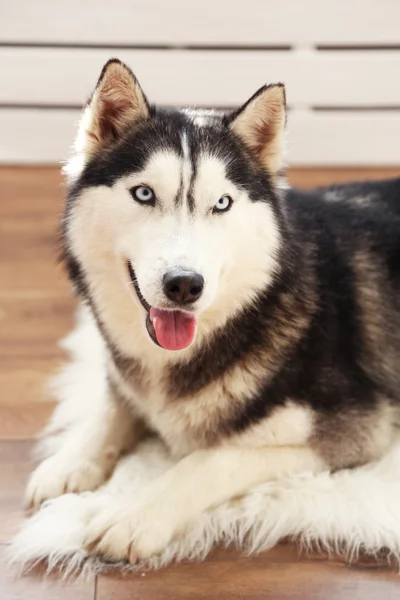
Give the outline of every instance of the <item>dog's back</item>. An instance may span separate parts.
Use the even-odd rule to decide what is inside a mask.
[[[400,393],[400,376],[399,372],[400,344],[400,179],[347,184],[309,191],[290,190],[287,196],[289,211],[293,218],[293,226],[300,244],[308,245],[310,260],[315,276],[314,301],[317,307],[307,332],[298,348],[289,373],[297,372],[293,382],[293,392],[301,390],[300,395],[313,403],[317,415],[315,436],[328,454],[335,445],[342,449],[331,461],[339,466],[353,463],[350,454],[358,455],[361,462],[371,459],[390,443],[399,421]]]

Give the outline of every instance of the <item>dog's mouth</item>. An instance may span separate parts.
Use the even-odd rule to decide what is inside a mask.
[[[180,310],[167,310],[150,306],[141,292],[135,272],[129,260],[127,264],[130,277],[139,300],[146,312],[146,327],[149,335],[153,342],[164,349],[171,350],[181,350],[190,346],[195,336],[197,325],[197,321],[194,314]]]

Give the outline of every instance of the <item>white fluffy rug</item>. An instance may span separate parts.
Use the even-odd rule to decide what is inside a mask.
[[[158,568],[176,560],[204,558],[215,544],[235,545],[250,553],[268,550],[284,538],[294,538],[304,546],[324,549],[345,556],[347,560],[355,559],[360,552],[375,555],[384,549],[388,557],[400,564],[400,443],[379,463],[354,470],[314,476],[308,474],[259,486],[243,497],[214,509],[193,522],[182,538],[175,541],[161,554],[142,564],[129,568],[136,569],[140,567]],[[47,561],[49,568],[62,568],[67,574],[83,568],[84,572],[111,568],[111,565],[89,557],[81,548],[88,522],[102,506],[113,501],[113,495],[137,488],[169,467],[172,463],[161,443],[153,439],[143,442],[136,452],[120,461],[111,480],[97,491],[78,495],[69,494],[47,503],[37,514],[26,521],[11,545],[9,555],[12,562],[24,569],[38,562]],[[78,328],[62,343],[71,355],[71,363],[57,379],[55,389],[60,403],[52,422],[46,431],[40,450],[41,455],[51,454],[63,438],[59,428],[73,426],[90,407],[93,401],[101,401],[105,391],[103,343],[91,319],[83,310],[79,317]]]

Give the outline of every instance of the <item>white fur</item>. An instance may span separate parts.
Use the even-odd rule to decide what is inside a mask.
[[[228,502],[198,517],[182,535],[157,554],[132,565],[132,570],[141,566],[158,568],[176,560],[204,558],[216,543],[232,544],[251,552],[267,551],[285,537],[293,537],[309,548],[315,546],[335,552],[355,561],[360,551],[374,555],[386,547],[391,555],[400,561],[400,446],[377,464],[351,471],[343,471],[333,475],[325,473],[316,476],[306,475],[260,485],[252,490],[239,500]],[[68,494],[46,504],[42,510],[24,524],[9,550],[9,560],[23,569],[33,562],[48,560],[49,568],[62,567],[68,571],[86,564],[86,568],[107,570],[109,566],[88,555],[82,548],[92,517],[113,504],[113,495],[123,491],[132,493],[169,466],[161,445],[155,441],[142,446],[137,454],[122,460],[110,483],[98,491],[81,495]]]
[[[300,406],[290,401],[282,406],[274,409],[268,419],[264,419],[252,426],[247,427],[244,432],[236,436],[233,441],[237,445],[251,447],[279,446],[294,445],[301,446],[306,444],[312,433],[313,420],[314,415],[311,409]]]
[[[216,109],[204,109],[198,108],[194,109],[186,108],[182,110],[186,115],[190,117],[193,123],[199,127],[202,127],[203,125],[207,125],[212,117],[224,114],[224,111]]]
[[[322,463],[309,448],[288,447],[263,449],[224,447],[193,452],[153,481],[134,493],[124,491],[117,494],[108,505],[97,514],[89,523],[82,546],[102,555],[116,559],[128,559],[132,562],[148,559],[164,550],[172,540],[186,530],[189,524],[208,509],[243,494],[256,484],[299,472],[321,469]]]
[[[307,546],[314,544],[355,557],[361,549],[373,554],[386,547],[396,559],[400,559],[400,444],[376,464],[331,475],[326,473],[285,476],[292,471],[322,470],[312,454],[291,453],[278,447],[268,449],[264,454],[254,449],[235,447],[220,448],[212,457],[206,450],[199,461],[199,452],[176,464],[157,439],[148,439],[135,452],[120,460],[111,479],[97,491],[79,495],[68,494],[49,502],[34,516],[25,523],[10,548],[10,559],[23,567],[46,558],[50,568],[62,565],[68,572],[84,565],[86,570],[106,568],[99,559],[89,558],[84,546],[108,527],[113,526],[99,541],[117,557],[129,555],[140,560],[130,568],[143,565],[157,567],[185,558],[203,558],[216,542],[237,545],[253,552],[270,548],[284,537],[294,536]],[[58,393],[62,401],[47,432],[53,442],[42,447],[42,452],[57,453],[57,442],[66,442],[57,432],[66,428],[69,432],[87,419],[106,392],[103,343],[90,317],[82,312],[79,330],[65,342],[75,360],[58,379]],[[281,475],[279,480],[256,485],[269,471],[272,476]],[[285,425],[290,427],[292,412],[276,416],[276,424],[286,415]],[[307,415],[299,415],[306,427],[308,423]],[[292,462],[302,460],[300,465]]]

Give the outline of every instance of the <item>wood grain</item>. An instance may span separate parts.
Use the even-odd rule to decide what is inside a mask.
[[[22,403],[4,403],[0,404],[0,440],[11,441],[22,441],[37,438],[40,432],[48,421],[54,409],[54,403],[51,401],[36,401],[29,402],[33,395],[25,393],[25,401]],[[24,383],[23,372],[19,381],[22,389]],[[47,380],[47,374],[42,374],[40,379]],[[12,397],[7,394],[7,399]]]
[[[96,0],[71,0],[64,6],[61,19],[56,3],[40,0],[30,3],[23,0],[15,0],[8,4],[0,22],[1,38],[3,42],[41,44],[128,46],[132,45],[207,46],[246,46],[256,45],[267,46],[281,44],[311,46],[316,44],[381,45],[399,45],[400,5],[394,0],[353,0],[349,2],[310,0],[295,2],[288,0],[247,0],[245,7],[228,1],[202,0],[201,10],[184,0],[170,0],[166,3],[158,0],[114,0],[110,11],[110,4]]]
[[[60,581],[56,577],[49,575],[45,576],[44,569],[37,571],[17,580],[6,564],[5,547],[0,545],[0,600],[95,600],[95,581],[86,581],[65,583]]]
[[[400,177],[400,164],[397,168],[389,167],[374,167],[366,169],[360,168],[339,168],[335,167],[327,168],[313,168],[309,167],[297,168],[288,169],[288,177],[291,185],[306,188],[331,185],[335,183],[342,183],[366,180],[383,179],[395,177]]]
[[[286,50],[242,49],[233,50],[175,49],[171,52],[164,49],[118,49],[117,57],[133,68],[142,88],[151,102],[166,106],[193,106],[232,107],[240,105],[265,82],[285,82],[288,102],[292,109],[316,106],[353,108],[394,106],[400,102],[400,83],[397,76],[400,69],[400,51],[395,49],[372,52],[348,50],[327,51],[312,49],[304,53],[294,53]],[[52,106],[82,106],[93,91],[98,75],[111,54],[110,48],[0,47],[0,69],[7,84],[0,87],[0,105],[17,105],[22,104]],[[379,81],[379,85],[370,85],[373,80]],[[220,79],[223,72],[223,85]]]
[[[64,355],[57,345],[58,340],[70,329],[73,321],[72,307],[74,303],[70,289],[62,269],[57,263],[58,247],[57,234],[64,193],[59,168],[7,168],[0,171],[0,276],[0,439],[25,439],[34,437],[46,422],[53,408],[46,387],[49,374],[61,365]]]
[[[23,495],[28,476],[32,469],[34,464],[31,457],[33,445],[31,441],[20,442],[6,441],[0,441],[0,542],[9,542],[11,538],[16,532],[22,521],[24,515],[23,510]]]
[[[185,564],[175,565],[163,571],[140,573],[130,576],[99,576],[97,590],[97,600],[168,600],[174,598],[174,600],[200,600],[212,598],[235,600],[260,600],[266,598],[299,600],[303,599],[340,600],[369,600],[380,598],[387,600],[396,600],[400,593],[400,581],[397,574],[386,572],[377,572],[375,567],[348,567],[337,561],[331,561],[325,557],[313,557],[299,556],[297,549],[289,545],[282,545],[262,555],[247,558],[234,551],[218,550],[205,562],[198,564]]]
[[[46,390],[48,375],[62,363],[63,355],[56,343],[72,326],[74,302],[65,276],[56,261],[58,217],[61,211],[63,193],[58,167],[46,168],[0,168],[0,505],[0,542],[8,542],[23,519],[22,496],[28,475],[33,466],[31,455],[33,440],[48,418],[53,406]],[[98,579],[97,600],[158,600],[203,599],[257,600],[268,597],[279,599],[329,600],[338,598],[351,600],[381,598],[387,600],[400,597],[400,578],[395,574],[372,563],[349,568],[339,561],[329,561],[326,556],[299,557],[295,548],[289,545],[279,547],[263,555],[247,559],[235,551],[216,551],[205,563],[176,565],[162,571],[131,576],[103,576]],[[94,600],[94,583],[65,586],[50,578],[43,586],[40,576],[32,576],[13,583],[0,559],[0,600]],[[291,183],[305,187],[358,179],[388,177],[400,174],[400,169],[316,169],[294,169],[289,172]]]

